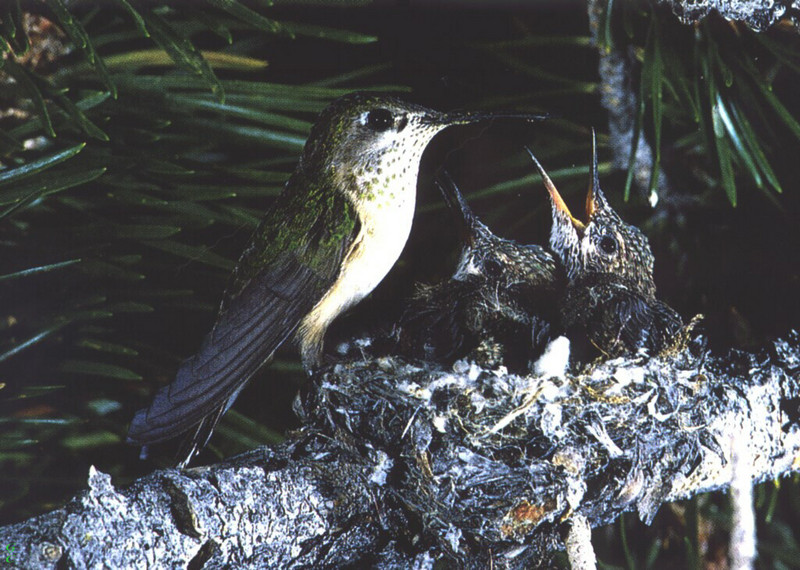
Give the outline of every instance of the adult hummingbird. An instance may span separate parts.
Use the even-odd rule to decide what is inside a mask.
[[[467,355],[485,365],[504,364],[515,370],[527,371],[528,365],[551,337],[552,327],[558,320],[557,304],[558,294],[565,284],[560,261],[539,245],[525,245],[496,235],[476,217],[447,171],[441,171],[436,182],[456,222],[462,245],[460,260],[450,279],[431,285],[420,286],[395,328],[394,332],[400,353],[423,359],[450,362]]]
[[[413,218],[420,158],[431,139],[447,126],[471,124],[501,115],[475,112],[442,113],[386,96],[355,93],[336,100],[323,111],[311,130],[298,165],[250,240],[235,269],[214,325],[196,354],[181,364],[174,382],[158,391],[150,407],[136,413],[129,430],[128,441],[143,446],[194,430],[184,464],[207,442],[215,425],[250,378],[271,359],[277,348],[292,338],[298,343],[304,366],[309,371],[322,364],[323,337],[331,322],[370,293],[384,278],[398,258],[408,238]],[[535,115],[510,115],[531,120],[543,118]]]
[[[597,164],[596,142],[593,131],[591,180],[586,199],[586,223],[574,217],[538,160],[528,151],[540,172],[550,196],[553,222],[549,241],[551,249],[563,262],[567,277],[567,285],[560,304],[562,325],[575,345],[575,335],[584,334],[590,343],[609,357],[644,350],[655,354],[667,346],[683,325],[680,316],[670,307],[655,297],[656,289],[653,277],[654,259],[647,237],[637,228],[624,222],[611,207],[600,187]]]

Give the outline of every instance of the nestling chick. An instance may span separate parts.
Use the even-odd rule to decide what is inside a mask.
[[[526,371],[531,360],[535,358],[551,338],[552,324],[557,321],[557,296],[564,284],[563,272],[557,259],[545,249],[536,245],[526,245],[498,237],[476,218],[453,181],[445,171],[437,179],[439,188],[456,219],[462,243],[462,250],[458,266],[449,280],[433,285],[421,286],[395,328],[398,351],[410,356],[449,363],[466,355],[489,367],[504,364],[513,370]]]
[[[610,206],[599,185],[596,146],[593,133],[592,180],[586,198],[586,224],[572,215],[553,183],[535,157],[530,153],[541,174],[550,196],[553,221],[550,237],[550,246],[554,254],[563,262],[567,277],[567,286],[560,302],[561,324],[574,344],[584,337],[605,355],[613,356],[645,350],[653,354],[665,348],[683,325],[679,314],[655,297],[656,288],[653,277],[654,258],[646,236],[637,228],[624,222]]]

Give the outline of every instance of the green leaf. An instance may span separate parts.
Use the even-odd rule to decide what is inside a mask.
[[[53,334],[68,324],[68,321],[63,321],[59,320],[59,321],[43,329],[26,340],[18,344],[12,348],[0,354],[0,362],[2,362],[13,356],[51,336]]]
[[[701,109],[700,116],[699,133],[704,143],[705,148],[709,150],[715,147],[715,136],[713,131],[711,107],[714,97],[709,95],[715,87],[714,77],[709,60],[708,50],[700,39],[696,39],[693,46],[693,58],[698,68],[698,72],[694,74],[693,89],[694,95]]]
[[[786,108],[772,91],[771,86],[762,78],[752,62],[747,58],[742,58],[740,62],[765,100],[773,109],[786,126],[791,130],[795,137],[800,138],[800,124]]]
[[[154,41],[160,45],[170,56],[177,65],[192,74],[201,77],[207,86],[217,97],[220,102],[225,102],[225,91],[222,84],[216,76],[211,67],[202,55],[188,39],[182,36],[171,27],[168,22],[155,12],[147,10],[143,11],[138,11],[145,22],[146,26]]]
[[[114,2],[125,10],[131,17],[137,29],[142,36],[150,38],[150,35],[147,29],[145,21],[135,8],[133,8],[127,0],[114,0]]]
[[[642,129],[641,126],[644,118],[645,104],[644,97],[641,87],[637,95],[637,110],[634,118],[632,143],[628,162],[626,179],[624,189],[624,200],[627,202],[630,196],[630,191],[637,166],[636,158]]]
[[[188,245],[170,240],[142,240],[142,243],[177,256],[219,268],[229,272],[233,270],[235,266],[235,262],[212,252],[204,247]]]
[[[98,398],[87,402],[87,408],[99,416],[104,416],[122,409],[122,405],[119,401],[106,398]]]
[[[73,42],[82,52],[88,63],[93,66],[103,82],[109,90],[113,98],[117,97],[116,88],[101,57],[96,53],[89,37],[82,25],[76,20],[73,17],[62,0],[45,0],[47,4],[59,20],[62,28],[67,34]]]
[[[732,105],[731,110],[734,118],[750,151],[752,156],[767,180],[779,194],[783,192],[779,181],[766,157],[764,152],[751,125],[743,113],[739,111],[736,105]]]
[[[241,225],[241,220],[233,217],[226,213],[211,208],[199,203],[190,201],[173,201],[162,209],[178,214],[183,217],[191,217],[194,221],[195,226],[199,224],[201,228],[214,223],[222,223],[235,226]],[[188,225],[190,223],[187,219],[184,223]]]
[[[35,177],[28,182],[9,188],[0,189],[0,205],[8,204],[37,197],[49,195],[92,181],[102,175],[107,169],[101,168],[86,170],[82,169],[66,169],[55,172],[48,172]]]
[[[299,154],[305,146],[306,139],[305,137],[268,129],[264,129],[252,126],[223,123],[202,119],[196,119],[191,122],[206,131],[210,135],[215,136],[217,141],[229,141],[244,145],[270,146],[295,152]]]
[[[284,32],[282,25],[274,20],[267,18],[243,5],[236,0],[205,0],[210,4],[226,12],[241,21],[264,31],[272,33],[280,33]]]
[[[391,65],[387,63],[380,63],[363,67],[311,83],[311,85],[326,87],[340,85],[346,83],[385,71],[391,68]]]
[[[13,0],[7,6],[7,8],[0,20],[2,24],[3,36],[9,43],[16,56],[24,55],[30,48],[28,36],[24,33],[23,14],[21,7],[20,0]]]
[[[0,418],[0,424],[46,425],[71,425],[80,423],[81,420],[74,418]]]
[[[724,189],[732,205],[736,207],[737,201],[736,190],[731,155],[731,150],[727,138],[723,136],[717,136],[716,141],[716,148],[722,180],[721,181]],[[717,109],[715,107],[713,118],[715,125],[715,132],[717,132],[717,126],[722,120]],[[720,124],[720,128],[723,128]]]
[[[14,19],[12,17],[13,3],[12,6],[8,6],[0,12],[0,35],[2,35],[6,43],[12,42],[16,35],[16,27]],[[5,49],[9,51],[13,51],[13,49],[10,45],[6,45]]]
[[[174,235],[180,232],[181,228],[176,226],[162,225],[126,225],[114,224],[111,229],[114,236],[119,238],[128,239],[163,239]]]
[[[257,445],[262,445],[266,443],[281,443],[286,439],[281,433],[276,432],[232,409],[227,411],[222,422],[232,428],[236,432],[250,436]]]
[[[214,313],[219,309],[218,304],[200,301],[195,299],[175,299],[177,300],[165,302],[163,306],[173,309],[177,309],[183,311],[196,311],[206,313]]]
[[[715,75],[710,65],[717,59],[713,42],[709,40],[705,54],[705,58],[701,61],[704,72],[711,118],[711,130],[713,134],[712,143],[715,148],[721,176],[721,183],[729,200],[733,206],[736,206],[737,198],[736,194],[735,179],[731,154],[731,149],[726,134],[725,126],[718,107],[719,93],[716,86]]]
[[[14,435],[10,436],[4,436],[0,439],[0,450],[6,451],[35,445],[39,443],[39,440],[22,437]],[[0,453],[0,463],[8,464],[12,459],[10,458],[18,454]]]
[[[131,254],[127,255],[117,255],[108,257],[109,260],[115,263],[120,263],[126,265],[133,265],[138,263],[142,260],[143,256],[140,254]]]
[[[50,394],[55,391],[65,389],[66,385],[40,385],[36,386],[25,386],[20,391],[20,396],[24,398],[32,398]]]
[[[107,446],[118,444],[121,440],[120,436],[109,431],[103,430],[87,434],[71,435],[63,438],[62,443],[67,449],[78,450]]]
[[[253,229],[258,225],[263,217],[263,212],[259,211],[257,213],[253,213],[250,209],[241,208],[241,207],[223,204],[219,207],[239,219],[241,223]]]
[[[282,128],[307,135],[311,127],[311,123],[281,114],[265,111],[259,107],[239,105],[229,103],[223,104],[201,97],[186,95],[171,95],[170,98],[178,105],[187,110],[193,109],[217,112],[221,115],[245,119],[274,127]]]
[[[763,181],[756,165],[750,153],[746,148],[727,110],[719,92],[716,94],[716,100],[714,112],[718,116],[737,152],[758,187],[763,189]]]
[[[0,171],[0,189],[4,183],[11,182],[16,183],[20,180],[28,176],[35,174],[62,162],[76,155],[86,146],[84,142],[74,146],[45,157],[35,160],[17,168],[3,171]]]
[[[374,0],[254,0],[258,3],[269,8],[275,5],[296,6],[306,6],[329,7],[341,8],[344,7],[362,7],[371,4]]]
[[[275,195],[280,192],[290,175],[290,172],[280,171],[271,171],[261,170],[256,167],[252,168],[237,165],[233,167],[221,167],[219,170],[244,180],[259,182],[274,187],[271,189],[265,189],[265,193],[260,195]],[[237,184],[237,194],[242,195],[238,188],[240,188]],[[263,184],[257,187],[264,188]],[[292,157],[292,163],[296,160]]]
[[[77,107],[82,111],[86,111],[92,109],[107,100],[110,96],[108,92],[102,91],[93,91],[95,92],[90,92],[76,103]]]
[[[149,298],[151,297],[158,298],[191,297],[195,292],[191,289],[150,289],[145,291],[141,291],[140,294],[142,297]]]
[[[619,523],[620,532],[623,552],[625,557],[626,563],[628,570],[635,570],[637,566],[636,563],[636,558],[629,545],[627,537],[626,518],[624,514],[620,516]]]
[[[117,344],[97,339],[89,338],[83,338],[78,340],[75,344],[80,347],[107,353],[130,356],[136,356],[139,354],[137,350]]]
[[[202,25],[227,42],[229,45],[233,43],[233,37],[228,26],[217,18],[203,11],[198,10],[193,12],[192,16],[199,21]]]
[[[195,174],[195,171],[186,168],[173,162],[167,160],[156,158],[151,158],[145,166],[148,172],[158,175],[174,176],[181,177],[190,177]]]
[[[6,155],[22,150],[23,146],[18,140],[7,133],[2,129],[0,129],[0,149],[3,155]]]
[[[123,367],[111,364],[99,362],[74,359],[70,359],[62,363],[59,369],[63,372],[85,375],[103,376],[123,380],[141,380],[142,376],[135,372]]]
[[[686,64],[676,48],[676,42],[663,39],[660,42],[665,71],[664,81],[670,80],[668,84],[675,94],[676,98],[691,109],[693,119],[696,123],[700,122],[700,105],[688,83],[687,77],[693,77],[696,72],[688,69]],[[692,63],[697,63],[692,59]]]
[[[227,199],[239,196],[239,185],[229,184],[224,185],[177,185],[171,188],[164,190],[170,193],[181,199],[196,201],[205,201]]]
[[[245,101],[252,105],[261,104],[270,104],[269,98],[281,99],[301,103],[310,99],[325,102],[329,101],[352,92],[352,88],[341,88],[321,87],[313,85],[296,85],[256,81],[232,80],[222,81],[226,91],[238,95],[237,102]],[[148,90],[161,91],[179,89],[190,89],[199,90],[207,88],[202,79],[193,76],[181,75],[149,76],[133,76],[125,74],[114,75],[116,82],[124,82],[126,88],[141,90]],[[398,85],[374,85],[369,87],[369,91],[398,91]],[[248,97],[242,99],[241,96],[254,95],[268,99],[264,101]],[[306,110],[300,107],[299,111]]]
[[[546,70],[544,68],[532,65],[525,59],[521,57],[503,52],[495,52],[494,55],[503,64],[521,73],[529,76],[537,80],[549,82],[558,85],[574,89],[578,92],[591,93],[595,92],[598,88],[598,84],[592,82],[580,81]]]
[[[755,33],[751,35],[769,50],[778,60],[796,73],[800,73],[800,53],[790,47],[790,42],[783,43],[776,40],[763,33]]]
[[[140,206],[161,207],[170,205],[168,201],[126,188],[121,188],[107,193],[108,197],[124,203]]]
[[[13,58],[4,59],[0,59],[0,69],[7,71],[29,95],[38,112],[38,116],[47,135],[51,137],[55,138],[56,136],[43,94],[31,77],[31,72],[23,68],[15,62]]]
[[[107,57],[106,62],[110,69],[131,73],[145,67],[171,66],[175,63],[166,50],[155,48],[153,49],[133,50]],[[264,69],[268,65],[266,61],[260,59],[215,51],[200,51],[202,55],[213,68],[240,71],[255,71]]]
[[[648,547],[645,556],[645,562],[644,569],[649,570],[655,567],[655,563],[657,559],[661,552],[663,544],[661,538],[655,538]]]
[[[92,137],[105,142],[109,141],[108,135],[91,121],[88,118],[82,110],[66,96],[59,92],[55,92],[54,97],[72,120],[77,123],[80,128],[88,135]]]
[[[633,39],[634,35],[634,29],[635,25],[634,21],[634,17],[639,8],[637,3],[623,2],[622,5],[622,22],[624,31],[628,39]]]
[[[104,307],[105,310],[114,313],[150,313],[154,311],[153,307],[147,304],[133,301],[124,301],[122,302],[112,303]]]
[[[611,26],[614,2],[614,0],[608,0],[604,7],[602,8],[598,24],[599,31],[598,36],[598,46],[606,51],[606,53],[610,53],[613,50],[614,46],[613,36]]]
[[[79,258],[52,264],[34,267],[8,274],[0,275],[0,281],[33,275],[47,272],[72,265],[81,261]]]
[[[75,104],[80,111],[86,111],[95,107],[110,97],[109,93],[104,91],[100,92],[94,91]],[[24,140],[38,135],[39,131],[34,121],[25,121],[10,131],[10,135],[19,140]],[[60,101],[67,98],[59,91],[48,85],[47,90],[49,95]],[[79,127],[85,130],[84,125],[80,124],[81,118],[74,113],[70,114],[67,110],[67,115],[79,122]],[[96,138],[101,138],[105,135]]]
[[[780,480],[776,478],[769,487],[769,501],[766,512],[763,518],[766,523],[770,524],[772,521],[778,501],[778,493],[780,486]]]
[[[293,35],[299,35],[340,42],[354,44],[364,44],[378,42],[377,36],[351,31],[309,24],[292,22],[283,22],[282,26],[285,31]]]
[[[646,43],[644,61],[642,67],[642,91],[647,94],[650,101],[653,119],[653,150],[654,154],[650,180],[649,191],[651,195],[657,191],[661,154],[661,136],[663,117],[663,64],[660,48],[661,40],[658,33],[657,17],[652,16],[650,29]]]
[[[78,267],[83,273],[90,276],[112,279],[118,279],[124,281],[140,281],[145,279],[145,275],[139,272],[135,271],[96,259],[87,259]]]

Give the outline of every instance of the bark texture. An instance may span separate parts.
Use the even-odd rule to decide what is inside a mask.
[[[749,470],[754,482],[777,477],[800,467],[800,337],[795,331],[757,353],[710,354],[699,340],[684,350],[652,358],[614,359],[565,376],[517,376],[459,361],[451,370],[390,358],[368,359],[338,364],[315,376],[297,401],[306,426],[283,445],[261,448],[214,466],[156,472],[123,489],[115,489],[108,476],[91,469],[88,490],[56,511],[0,529],[0,541],[15,546],[10,566],[26,568],[175,567],[186,568],[258,567],[333,568],[357,565],[379,568],[431,568],[440,557],[467,568],[549,567],[551,553],[562,548],[573,518],[578,514],[594,527],[612,522],[624,511],[635,510],[645,522],[651,521],[661,503],[728,486],[734,477],[731,440],[740,452],[735,471]]]

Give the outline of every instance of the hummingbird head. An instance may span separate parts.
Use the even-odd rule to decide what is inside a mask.
[[[448,172],[440,169],[436,179],[437,185],[449,209],[456,219],[462,244],[462,251],[458,266],[452,278],[458,281],[486,280],[500,285],[505,288],[535,284],[542,274],[542,264],[547,262],[542,257],[538,246],[526,246],[497,236],[477,218]]]
[[[541,115],[506,115],[464,112],[442,113],[389,96],[380,94],[352,93],[337,99],[323,111],[310,133],[301,162],[304,168],[319,168],[323,175],[331,174],[336,182],[359,193],[356,199],[367,200],[400,187],[416,190],[419,162],[427,145],[438,132],[451,125],[474,123],[497,116],[513,116],[530,120],[541,120]]]
[[[544,169],[529,149],[529,153],[540,172],[550,196],[553,222],[550,235],[550,246],[554,253],[562,259],[570,283],[587,274],[614,274],[645,295],[652,296],[656,293],[653,275],[654,258],[646,236],[636,227],[624,222],[611,207],[600,188],[598,175],[596,145],[593,131],[592,179],[586,198],[586,223],[574,217]]]

